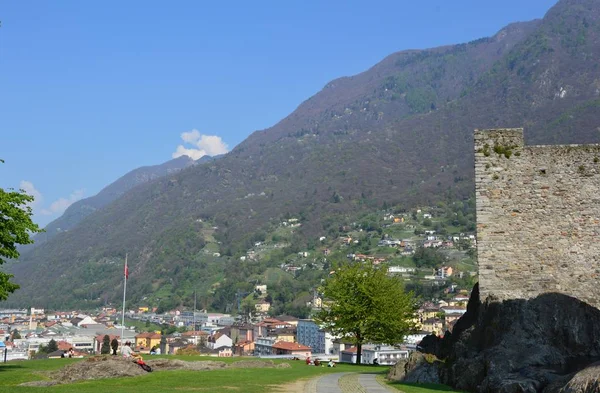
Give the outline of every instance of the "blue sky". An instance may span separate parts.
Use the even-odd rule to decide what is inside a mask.
[[[556,0],[438,0],[340,1],[336,0],[274,1],[100,1],[33,1],[0,2],[0,157],[7,161],[0,168],[0,187],[24,187],[39,197],[34,207],[36,220],[44,225],[59,215],[74,200],[92,195],[133,168],[168,161],[179,148],[219,152],[233,147],[254,131],[267,128],[289,114],[303,101],[320,90],[329,80],[362,72],[395,51],[459,43],[491,35],[509,23],[543,17]]]

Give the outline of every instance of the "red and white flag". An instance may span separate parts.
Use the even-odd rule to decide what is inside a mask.
[[[125,264],[124,273],[125,279],[128,279],[129,273],[128,269],[127,260]]]

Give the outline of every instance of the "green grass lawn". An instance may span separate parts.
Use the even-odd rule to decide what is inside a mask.
[[[43,374],[48,371],[57,370],[79,359],[50,359],[48,360],[35,360],[0,364],[0,393],[79,392],[83,393],[126,392],[160,393],[170,391],[228,392],[236,391],[248,393],[264,393],[277,390],[277,387],[301,379],[308,379],[328,373],[337,372],[386,372],[388,368],[339,364],[335,368],[319,367],[309,367],[302,361],[275,360],[275,362],[288,362],[292,368],[231,369],[208,371],[159,371],[135,377],[105,379],[45,387],[28,387],[16,386],[24,382],[48,379]],[[212,357],[171,356],[171,357],[189,361],[200,360],[223,360]],[[224,360],[227,362],[256,358],[235,358]]]
[[[442,392],[457,393],[461,393],[460,391],[454,390],[452,388],[445,385],[428,383],[424,384],[414,384],[398,382],[386,382],[387,385],[392,387],[402,392],[407,393],[437,393]]]

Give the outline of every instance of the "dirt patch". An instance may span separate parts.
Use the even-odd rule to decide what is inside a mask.
[[[27,382],[19,384],[19,386],[39,387],[46,387],[56,385],[59,383],[55,381],[30,381],[32,382]]]
[[[82,380],[98,379],[136,376],[148,373],[141,369],[139,365],[135,364],[130,360],[125,359],[118,357],[91,357],[79,362],[68,365],[56,372],[53,372],[47,376],[60,383],[67,383]]]
[[[149,364],[152,367],[154,371],[173,370],[179,370],[183,369],[185,370],[204,371],[220,369],[226,368],[227,364],[223,362],[219,361],[192,361],[190,362],[177,359],[156,359],[154,360],[150,360],[145,363]]]
[[[94,356],[73,364],[68,365],[59,370],[44,374],[52,380],[50,381],[35,381],[26,383],[22,386],[50,386],[56,384],[69,383],[84,380],[89,380],[109,378],[128,377],[143,375],[147,373],[131,360],[110,356]],[[230,368],[287,368],[292,367],[287,363],[276,364],[269,360],[244,360],[228,364],[221,361],[185,361],[177,359],[166,359],[162,358],[149,360],[146,363],[152,367],[153,371],[179,370],[206,371]]]
[[[241,360],[243,361],[238,361],[230,364],[229,367],[234,368],[272,368],[276,367],[276,366],[273,361],[267,360]]]
[[[299,380],[294,382],[283,385],[271,386],[273,388],[273,392],[280,393],[303,393],[308,392],[312,393],[309,387],[309,380]],[[315,389],[314,391],[316,391],[316,387]]]

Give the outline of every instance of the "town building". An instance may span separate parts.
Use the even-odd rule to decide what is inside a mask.
[[[314,354],[333,354],[333,337],[327,332],[323,330],[311,319],[301,319],[298,321],[297,332],[297,343],[310,347]]]

